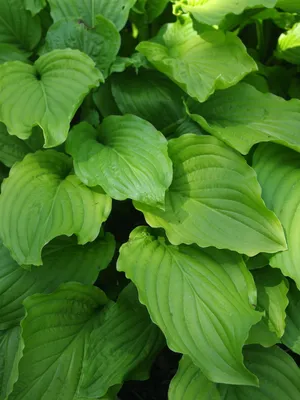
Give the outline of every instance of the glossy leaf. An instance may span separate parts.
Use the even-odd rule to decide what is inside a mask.
[[[75,233],[78,237],[78,244],[84,244],[95,239],[99,233],[102,222],[106,220],[111,210],[111,199],[98,189],[90,189],[83,185],[75,175],[70,174],[72,167],[72,160],[67,156],[53,150],[49,150],[27,155],[22,162],[15,164],[11,170],[9,177],[2,185],[2,194],[0,198],[0,233],[4,244],[11,252],[13,257],[20,265],[25,264],[42,265],[41,252],[43,247],[50,241],[56,237],[62,235],[70,236]]]
[[[86,26],[81,22],[75,19],[61,20],[51,26],[47,33],[44,47],[43,45],[42,54],[49,52],[56,49],[63,49],[68,48],[77,49],[87,54],[96,64],[96,65],[105,76],[107,76],[111,65],[115,59],[120,47],[120,36],[113,23],[99,14],[96,18],[96,24],[94,30],[88,30]]]
[[[291,63],[300,64],[300,23],[296,23],[290,30],[285,33],[281,34],[278,41],[278,45],[276,53],[277,57],[285,60]]]
[[[300,301],[300,293],[295,284],[292,281],[290,284],[290,289],[288,295],[289,304],[286,311],[286,328],[284,334],[282,338],[282,342],[294,352],[300,355],[300,317],[299,313]]]
[[[188,356],[183,356],[181,360],[176,374],[172,380],[169,387],[168,398],[170,400],[222,400],[216,384],[208,380],[198,367],[194,364]]]
[[[0,251],[0,330],[7,329],[17,325],[24,315],[23,300],[30,295],[37,293],[49,293],[55,290],[62,283],[70,281],[75,281],[86,284],[93,284],[96,280],[100,271],[106,268],[113,256],[115,248],[115,243],[112,235],[108,234],[102,239],[99,239],[92,243],[84,246],[77,245],[76,239],[63,237],[55,239],[45,247],[42,254],[43,268],[33,267],[27,271],[21,268],[11,257],[7,249],[1,243]]]
[[[76,283],[63,284],[55,293],[48,295],[35,295],[25,299],[26,316],[22,323],[22,334],[25,347],[19,366],[19,378],[8,400],[19,399],[25,400],[43,398],[49,400],[63,396],[64,400],[74,400],[80,398],[97,398],[105,395],[110,387],[122,382],[128,373],[144,359],[158,350],[163,342],[161,333],[150,321],[147,313],[135,298],[135,293],[128,289],[124,291],[116,304],[111,302],[103,308],[107,300],[103,292],[92,286],[86,286]]]
[[[176,247],[166,244],[162,237],[156,238],[150,234],[148,228],[138,227],[131,233],[129,242],[121,247],[117,270],[125,272],[126,276],[134,282],[138,289],[140,301],[147,306],[151,318],[162,330],[167,340],[168,346],[171,350],[188,355],[197,366],[201,368],[207,377],[214,381],[235,384],[257,385],[256,378],[243,366],[242,347],[248,335],[250,327],[259,321],[262,316],[251,307],[249,300],[253,302],[255,298],[255,287],[250,274],[247,270],[240,256],[234,253],[218,251],[214,249],[205,250],[186,246]]]
[[[299,206],[300,198],[300,187],[299,183],[300,175],[300,155],[292,150],[273,144],[265,144],[259,146],[254,155],[253,166],[258,175],[258,179],[262,188],[262,196],[267,206],[274,211],[280,220],[284,228],[287,240],[288,250],[274,255],[270,259],[270,266],[281,269],[283,274],[293,279],[300,289],[300,273],[299,269],[300,255],[300,251],[298,239],[298,228],[300,221],[300,210]]]
[[[86,55],[77,50],[67,49],[63,50],[55,50],[42,56],[36,61],[34,66],[16,61],[0,65],[0,120],[6,124],[9,133],[23,139],[30,137],[34,126],[38,125],[44,130],[45,147],[54,147],[64,142],[66,139],[71,121],[77,109],[90,89],[99,85],[102,75],[94,66],[93,61]],[[20,82],[23,82],[25,90],[19,91]]]
[[[15,327],[5,331],[0,332],[0,400],[6,400],[8,395],[12,392],[13,386],[18,378],[18,364],[21,357],[23,348],[22,343],[20,339],[20,326]]]
[[[251,399],[260,400],[273,400],[277,399],[284,400],[298,400],[300,391],[300,372],[298,366],[292,358],[280,348],[275,346],[267,349],[260,346],[246,346],[244,351],[245,363],[249,368],[254,373],[258,376],[260,384],[259,388],[244,386],[229,386],[220,388],[221,400],[247,400]]]
[[[89,28],[95,27],[96,23],[96,16],[100,14],[107,19],[113,22],[118,30],[121,30],[124,26],[127,20],[131,8],[134,4],[136,0],[89,0],[85,1],[77,0],[48,0],[51,10],[51,15],[54,21],[54,22],[71,17],[72,18],[82,19]]]
[[[255,171],[247,165],[244,159],[233,150],[217,139],[209,136],[199,136],[188,134],[169,142],[169,155],[173,163],[174,175],[172,184],[166,195],[165,211],[139,203],[135,202],[135,207],[144,213],[147,222],[151,227],[163,227],[171,243],[177,245],[183,243],[188,244],[195,243],[202,247],[214,246],[221,249],[225,248],[252,256],[263,251],[273,253],[286,249],[284,234],[279,221],[275,215],[266,208],[261,198],[261,189],[257,181]]]
[[[270,93],[262,93],[252,86],[245,83],[239,83],[238,85],[223,91],[218,91],[203,104],[193,102],[190,109],[191,117],[205,130],[223,141],[243,154],[247,154],[253,145],[260,142],[273,141],[294,149],[300,152],[300,139],[297,133],[300,128],[300,101],[295,99],[287,101]]]
[[[0,0],[0,43],[15,45],[18,47],[29,51],[34,49],[40,41],[41,35],[41,27],[39,17],[32,17],[29,11],[25,10],[24,1],[22,0]]]
[[[186,95],[181,89],[162,74],[157,71],[141,69],[137,75],[133,69],[129,69],[121,74],[116,74],[112,76],[112,93],[118,107],[123,114],[133,114],[147,120],[159,130],[166,129],[174,124],[176,130],[176,123],[185,117],[186,113],[183,101]]]
[[[192,19],[185,17],[182,24],[179,19],[176,23],[166,24],[160,31],[158,36],[147,42],[142,42],[137,46],[137,50],[146,56],[149,62],[176,83],[192,97],[201,102],[205,101],[216,89],[224,89],[234,85],[242,79],[247,74],[257,69],[255,62],[247,53],[245,48],[241,41],[232,32],[224,33],[222,31],[212,30],[206,31],[200,35],[193,29]]]
[[[136,116],[130,115],[123,116],[111,116],[104,119],[98,131],[85,122],[72,129],[66,146],[67,152],[73,156],[75,172],[82,182],[89,186],[100,185],[108,195],[117,200],[134,199],[147,204],[160,206],[164,205],[165,192],[172,182],[172,163],[168,156],[167,141],[150,123]]]
[[[255,270],[251,273],[253,274],[257,290],[257,305],[258,309],[265,312],[265,314],[260,322],[252,327],[247,343],[255,343],[260,344],[266,347],[270,347],[279,342],[284,333],[285,329],[286,309],[289,303],[287,295],[289,288],[288,283],[279,270],[276,270],[269,267],[266,267],[261,269]]]
[[[176,7],[181,8],[184,12],[188,12],[199,22],[204,24],[213,25],[218,25],[221,23],[225,16],[231,13],[236,14],[240,14],[247,8],[258,7],[268,7],[270,8],[275,6],[277,0],[204,0],[177,0],[176,3]]]

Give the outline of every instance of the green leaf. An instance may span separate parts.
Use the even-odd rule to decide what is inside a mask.
[[[297,133],[300,128],[300,101],[295,99],[287,101],[270,93],[261,93],[252,86],[245,83],[239,83],[238,85],[223,91],[216,92],[208,101],[203,104],[194,102],[191,107],[190,114],[193,119],[205,130],[223,141],[243,154],[247,154],[253,145],[260,142],[273,141],[294,149],[300,152],[300,139]]]
[[[37,267],[33,267],[29,271],[19,267],[17,263],[12,259],[7,249],[1,243],[0,250],[0,330],[7,329],[17,325],[24,315],[23,300],[30,295],[37,293],[49,293],[55,290],[62,283],[70,281],[75,281],[86,284],[91,284],[95,282],[100,271],[106,268],[113,256],[115,248],[115,243],[112,235],[108,234],[104,237],[84,246],[79,246],[74,238],[61,237],[56,239],[50,243],[43,249],[42,258],[44,264],[42,268]]]
[[[64,142],[66,139],[71,121],[77,109],[90,89],[99,85],[102,75],[94,66],[93,61],[86,55],[77,50],[67,49],[63,50],[55,50],[40,57],[33,66],[17,61],[7,63],[0,65],[0,120],[6,124],[9,133],[23,139],[30,137],[33,127],[38,125],[44,130],[45,147],[54,147]],[[21,81],[25,89],[20,92],[19,88]]]
[[[231,32],[225,33],[215,30],[206,31],[199,35],[193,28],[192,20],[185,16],[182,23],[180,19],[175,23],[165,25],[160,31],[157,37],[147,42],[142,42],[137,46],[137,50],[146,56],[148,60],[160,71],[165,74],[176,83],[192,97],[202,102],[206,100],[216,89],[224,89],[234,85],[249,73],[257,69],[256,65],[253,59],[247,54],[246,49],[238,37]]]
[[[292,13],[299,13],[300,15],[300,4],[298,0],[278,0],[275,6],[285,11]]]
[[[260,344],[266,347],[272,346],[280,341],[280,339],[283,335],[285,330],[286,309],[289,303],[287,295],[289,288],[288,283],[279,270],[276,270],[266,266],[265,268],[252,271],[257,289],[257,305],[258,309],[265,312],[265,314],[260,322],[252,327],[247,343]]]
[[[296,286],[294,282],[290,282],[290,287],[288,295],[289,304],[286,311],[286,328],[284,334],[282,338],[282,342],[294,352],[300,355],[300,317],[299,313],[300,301],[300,293]]]
[[[0,161],[6,166],[10,167],[17,161],[21,161],[25,155],[32,151],[26,142],[14,136],[9,135],[6,128],[5,124],[0,123]]]
[[[221,400],[248,400],[252,399],[259,400],[298,400],[300,391],[300,371],[294,360],[280,348],[275,346],[271,348],[264,348],[260,346],[246,346],[244,351],[245,363],[249,369],[259,377],[260,388],[256,388],[247,386],[226,386],[220,385]]]
[[[170,349],[188,355],[196,365],[200,367],[208,378],[214,381],[235,384],[257,385],[257,379],[243,366],[242,347],[247,338],[250,327],[259,321],[261,317],[248,302],[255,299],[255,288],[251,275],[247,270],[240,255],[233,253],[211,249],[206,250],[185,246],[176,247],[165,243],[161,236],[157,239],[150,234],[148,228],[138,227],[131,233],[129,242],[121,247],[117,268],[125,272],[127,277],[132,280],[138,289],[141,303],[146,305],[152,320],[158,325],[165,335]]]
[[[43,9],[46,7],[46,0],[25,0],[25,8],[33,14],[31,15],[35,15],[37,14]]]
[[[6,400],[8,395],[12,392],[13,386],[18,378],[18,364],[20,359],[21,359],[23,347],[20,338],[20,327],[18,326],[8,330],[0,332],[0,400]]]
[[[266,208],[261,198],[261,189],[257,181],[255,172],[240,155],[217,139],[209,136],[199,136],[187,134],[169,142],[169,155],[173,163],[174,175],[172,184],[166,195],[165,211],[161,210],[136,202],[135,207],[144,213],[147,222],[151,227],[163,227],[171,243],[177,245],[183,243],[188,244],[195,243],[202,247],[214,246],[221,249],[225,248],[252,256],[260,252],[274,253],[286,249],[286,245],[283,230],[275,214]]]
[[[281,269],[283,274],[293,279],[300,289],[300,272],[299,268],[300,256],[300,250],[298,240],[298,229],[300,222],[300,212],[299,203],[300,199],[299,195],[300,191],[300,155],[292,150],[273,144],[261,144],[254,153],[253,165],[258,177],[259,182],[262,188],[262,196],[267,206],[274,211],[280,220],[284,228],[287,240],[288,250],[274,255],[270,259],[270,266]]]
[[[105,395],[110,387],[123,382],[127,374],[151,354],[155,353],[160,349],[163,342],[163,338],[159,330],[152,324],[146,311],[138,302],[133,288],[126,288],[121,295],[116,304],[111,302],[103,308],[107,300],[103,292],[98,288],[91,286],[84,286],[78,283],[63,284],[55,293],[48,295],[35,295],[25,299],[26,316],[22,323],[22,334],[25,347],[19,366],[19,378],[8,400],[28,400],[37,399],[52,400],[60,397],[66,400],[74,400],[80,398],[97,398]]]
[[[227,14],[233,13],[234,14],[241,14],[246,8],[263,7],[261,6],[271,8],[275,6],[277,0],[176,0],[175,7],[179,9],[181,8],[184,12],[188,12],[199,22],[204,24],[213,25],[219,25]]]
[[[186,95],[179,87],[158,71],[141,69],[138,74],[132,69],[128,69],[124,73],[112,75],[112,93],[118,107],[123,114],[133,114],[147,120],[159,130],[162,130],[176,124],[177,121],[183,119],[186,114],[183,100]],[[164,110],[163,114],[160,110]]]
[[[180,361],[178,369],[176,374],[172,380],[169,387],[168,398],[170,400],[221,400],[221,398],[218,390],[216,384],[208,380],[198,367],[194,365],[190,358],[187,356],[183,356]]]
[[[261,253],[251,258],[248,258],[246,261],[247,268],[250,270],[253,270],[262,268],[268,265],[269,264],[269,260],[266,254]]]
[[[259,388],[247,386],[217,385],[210,383],[198,368],[192,364],[190,360],[185,356],[180,363],[179,370],[171,382],[169,394],[169,400],[248,400],[252,399],[259,400],[298,400],[300,389],[299,379],[300,375],[299,369],[293,359],[281,349],[275,346],[267,349],[259,346],[246,346],[244,352],[246,365],[250,369],[258,376],[260,384]]]
[[[159,206],[164,206],[165,193],[172,181],[172,163],[168,156],[168,148],[166,139],[149,123],[134,115],[127,115],[123,116],[112,116],[105,118],[98,131],[87,123],[82,123],[73,128],[67,141],[66,150],[73,157],[75,173],[83,183],[89,186],[101,186],[108,195],[116,200],[134,199],[147,204]]]
[[[111,77],[110,77],[105,81],[106,82],[97,89],[93,94],[93,98],[94,102],[96,105],[102,116],[105,117],[112,115],[120,115],[122,114],[118,107],[112,94],[111,87]]]
[[[129,12],[136,0],[89,0],[85,1],[79,0],[47,0],[51,8],[51,15],[54,21],[54,22],[71,17],[83,20],[86,25],[90,28],[94,28],[96,24],[96,16],[100,14],[107,19],[114,23],[119,32],[123,28],[128,18]]]
[[[289,30],[285,33],[282,33],[279,38],[276,53],[276,57],[298,65],[300,64],[300,23],[296,23],[293,28]]]
[[[22,0],[0,0],[0,43],[15,45],[20,48],[30,51],[34,49],[40,41],[41,35],[41,26],[39,17],[32,17],[29,11],[25,10],[24,1]]]
[[[2,64],[8,61],[15,61],[19,60],[20,61],[27,62],[27,59],[30,55],[30,53],[17,48],[15,45],[8,44],[4,44],[0,43],[0,64]]]
[[[111,386],[122,382],[126,379],[132,379],[130,375],[142,364],[147,363],[150,367],[158,353],[165,345],[165,341],[163,336],[159,329],[151,322],[146,308],[140,304],[137,295],[137,291],[133,285],[128,285],[121,293],[116,303],[107,307],[102,325],[91,333],[89,345],[87,349],[86,360],[83,365],[85,373],[81,382],[81,394],[90,398],[99,395],[99,388]],[[113,331],[115,337],[110,337]]]
[[[109,216],[111,209],[111,199],[96,188],[90,189],[83,185],[75,175],[70,174],[72,167],[72,160],[64,154],[49,150],[27,155],[22,162],[16,164],[12,167],[9,177],[2,185],[2,194],[0,198],[0,232],[4,244],[11,252],[13,257],[20,265],[25,264],[42,265],[41,252],[43,247],[54,238],[61,235],[70,236],[75,233],[78,237],[78,243],[83,244],[95,240],[99,233],[101,225]]]
[[[68,48],[77,49],[85,53],[95,61],[96,65],[105,76],[107,76],[111,65],[114,61],[119,50],[121,41],[120,36],[113,23],[99,14],[96,18],[96,24],[94,30],[88,30],[86,26],[81,22],[75,19],[61,20],[51,26],[47,33],[45,40],[45,44],[42,49],[42,55],[56,49],[63,49]]]

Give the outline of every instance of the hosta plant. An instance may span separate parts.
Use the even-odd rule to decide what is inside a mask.
[[[300,5],[296,0],[0,0],[0,295],[0,400],[151,400],[300,400],[300,109]]]

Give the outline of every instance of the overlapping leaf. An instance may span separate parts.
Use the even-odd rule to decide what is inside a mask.
[[[159,130],[176,128],[176,123],[185,117],[184,98],[186,95],[179,87],[158,71],[141,69],[137,75],[133,69],[129,69],[121,74],[116,74],[112,76],[112,93],[118,107],[123,114],[133,114],[145,119],[151,123]]]
[[[148,122],[134,115],[126,115],[124,116],[111,116],[104,119],[98,131],[87,123],[81,123],[72,130],[66,146],[67,152],[73,156],[76,175],[88,186],[100,185],[108,195],[117,200],[122,200],[129,198],[151,205],[163,207],[166,189],[170,186],[172,179],[172,163],[168,156],[167,142],[163,135],[159,132]]]
[[[111,302],[103,308],[108,299],[100,289],[92,286],[86,286],[76,283],[69,283],[61,286],[57,291],[50,295],[35,295],[25,299],[26,316],[22,323],[24,347],[23,356],[19,365],[19,378],[8,400],[25,400],[43,398],[49,400],[63,396],[64,400],[74,400],[80,398],[97,398],[105,395],[110,387],[122,382],[126,376],[144,360],[156,354],[163,343],[162,335],[157,328],[152,324],[146,311],[137,301],[134,288],[126,288],[115,304]]]
[[[270,347],[279,342],[284,333],[285,329],[286,309],[289,303],[287,295],[289,288],[288,283],[279,270],[276,270],[269,267],[267,267],[260,269],[252,271],[257,289],[257,305],[258,309],[265,312],[265,314],[260,322],[252,327],[247,343],[260,344],[266,347]]]
[[[258,179],[262,188],[262,196],[267,206],[274,211],[280,220],[284,228],[287,240],[288,250],[274,255],[270,258],[270,265],[277,268],[281,269],[283,274],[292,278],[300,289],[300,273],[299,269],[300,255],[300,250],[298,236],[298,232],[300,221],[300,210],[299,206],[300,198],[300,155],[292,150],[273,144],[265,144],[259,146],[254,155],[253,166],[258,175]]]
[[[187,246],[175,247],[171,245],[167,245],[162,237],[156,238],[150,234],[148,229],[144,227],[139,227],[131,233],[129,242],[122,246],[118,263],[118,270],[125,272],[127,277],[133,281],[138,288],[140,301],[147,306],[151,318],[160,328],[166,337],[170,349],[188,355],[198,367],[200,367],[208,378],[214,381],[236,384],[256,385],[256,378],[243,366],[242,347],[248,335],[250,327],[259,321],[261,317],[259,313],[254,310],[250,303],[255,301],[255,287],[251,276],[244,264],[241,257],[234,253],[218,251],[214,249],[204,250]]]
[[[14,259],[20,264],[42,265],[41,252],[43,247],[54,238],[61,235],[71,236],[73,234],[77,234],[79,245],[95,240],[99,233],[102,222],[106,220],[111,211],[111,199],[99,189],[90,189],[83,185],[75,175],[70,174],[72,167],[72,160],[67,156],[53,150],[49,150],[27,155],[22,162],[15,164],[11,170],[9,178],[2,184],[2,194],[0,198],[0,235],[5,245],[11,252]]]
[[[204,24],[213,25],[218,25],[221,23],[225,16],[231,13],[236,14],[240,14],[247,8],[258,7],[262,7],[262,6],[271,8],[275,6],[277,0],[204,0],[177,0],[175,4],[176,4],[176,8],[181,9],[185,12],[189,12],[197,21]]]
[[[70,281],[75,281],[86,284],[91,284],[95,282],[100,271],[106,267],[113,257],[115,246],[114,240],[112,235],[106,234],[103,239],[99,239],[92,243],[84,246],[78,245],[75,239],[62,237],[54,240],[44,248],[42,255],[43,264],[42,268],[33,267],[29,270],[25,270],[18,265],[11,257],[7,249],[1,243],[0,250],[0,330],[7,329],[18,325],[24,314],[23,300],[30,295],[38,293],[49,293],[55,290],[62,283]]]
[[[276,54],[278,58],[281,58],[291,63],[300,64],[300,23],[296,23],[290,30],[285,33],[281,34],[278,41],[278,45]]]
[[[262,93],[249,84],[244,83],[240,83],[235,86],[226,90],[217,92],[212,96],[203,104],[193,102],[190,109],[191,116],[203,129],[222,140],[229,145],[233,147],[243,154],[247,154],[253,145],[260,142],[274,141],[294,149],[300,152],[300,139],[297,132],[300,128],[300,101],[295,99],[287,101],[270,93]]]
[[[290,284],[290,289],[288,295],[289,304],[286,311],[286,328],[284,334],[282,338],[282,342],[294,352],[300,355],[300,318],[299,314],[300,300],[300,293],[295,284],[292,281]]]
[[[83,20],[86,25],[90,28],[95,27],[96,21],[96,16],[100,14],[104,16],[107,19],[113,22],[118,30],[121,30],[124,26],[127,20],[131,8],[134,4],[136,0],[89,0],[85,1],[79,0],[48,0],[51,8],[51,15],[54,21],[54,22],[71,17]]]
[[[300,385],[299,383],[300,373],[299,369],[293,359],[281,349],[275,346],[267,349],[259,346],[246,346],[244,351],[245,363],[259,378],[260,387],[258,388],[247,386],[219,385],[212,384],[203,374],[200,369],[193,365],[190,359],[185,356],[181,361],[177,373],[173,379],[170,386],[169,395],[169,400],[247,400],[251,399],[260,400],[297,400],[299,397]]]
[[[27,139],[30,135],[34,126],[38,125],[44,130],[45,147],[54,147],[64,142],[67,136],[71,120],[84,98],[91,88],[98,86],[103,75],[95,68],[94,63],[88,56],[77,50],[66,49],[64,50],[55,50],[42,56],[36,61],[34,66],[17,61],[7,63],[0,65],[0,120],[6,124],[9,133],[23,139]],[[22,90],[20,90],[20,82],[22,82]]]
[[[4,63],[8,61],[21,61],[26,62],[28,57],[29,57],[30,53],[19,49],[19,48],[14,45],[0,43],[0,64]]]
[[[255,171],[247,165],[244,159],[233,150],[217,139],[212,137],[187,134],[169,142],[169,154],[174,166],[174,178],[166,197],[165,211],[139,203],[135,202],[135,207],[143,212],[147,221],[150,226],[164,228],[170,242],[177,245],[183,243],[188,244],[195,243],[202,247],[213,246],[219,248],[225,248],[252,256],[260,252],[277,252],[286,248],[283,230],[275,214],[266,208],[261,198],[261,189],[257,181]]]
[[[94,30],[88,30],[84,23],[77,19],[69,19],[59,21],[51,26],[47,33],[42,51],[44,53],[57,49],[63,49],[68,48],[77,49],[85,53],[93,59],[97,66],[106,77],[108,74],[109,68],[115,59],[120,47],[120,36],[113,23],[99,14],[96,18],[96,24]]]
[[[246,49],[238,37],[231,32],[225,33],[215,30],[210,30],[199,35],[193,28],[192,20],[186,17],[183,21],[179,20],[175,23],[165,25],[156,37],[146,42],[142,42],[137,46],[137,50],[146,56],[149,61],[160,71],[165,74],[176,83],[192,97],[202,102],[206,100],[216,89],[224,89],[234,85],[238,82],[246,75],[257,68],[253,59],[247,54]]]
[[[39,42],[41,37],[41,26],[39,17],[34,17],[25,9],[24,0],[0,0],[0,43],[15,45],[18,47],[29,51],[35,48]]]

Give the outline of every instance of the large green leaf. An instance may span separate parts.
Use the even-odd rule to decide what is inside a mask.
[[[45,147],[54,147],[64,142],[66,139],[71,121],[77,109],[90,89],[99,85],[102,75],[95,67],[93,61],[85,54],[77,50],[66,49],[62,50],[55,50],[42,56],[35,62],[34,66],[17,61],[10,62],[0,65],[0,120],[6,124],[9,133],[23,139],[27,139],[30,135],[34,126],[38,125],[44,130]],[[22,90],[19,89],[22,84]]]
[[[151,123],[159,130],[170,128],[176,129],[176,123],[180,120],[184,118],[186,114],[183,100],[186,95],[182,90],[165,76],[157,71],[142,69],[137,73],[132,69],[128,69],[124,73],[112,75],[112,93],[118,107],[123,114],[133,114],[145,119]]]
[[[279,342],[284,333],[285,329],[286,309],[289,303],[287,295],[289,289],[287,280],[283,276],[279,270],[272,269],[271,266],[252,271],[257,289],[257,305],[258,309],[265,312],[265,314],[260,322],[252,327],[247,343],[255,343],[260,344],[266,347],[270,347]]]
[[[179,366],[176,374],[172,380],[169,387],[168,398],[170,400],[221,400],[220,394],[215,383],[209,381],[206,377],[201,371],[192,361],[189,357],[185,355],[182,358],[179,363]]]
[[[105,395],[110,387],[123,382],[128,374],[143,361],[157,352],[163,343],[162,335],[155,325],[151,323],[146,310],[138,301],[133,287],[126,288],[121,295],[116,304],[111,302],[103,308],[107,300],[103,292],[92,286],[84,286],[78,283],[63,284],[55,293],[48,295],[35,295],[28,298],[24,302],[27,313],[25,318],[22,322],[22,336],[25,345],[22,358],[19,365],[19,378],[8,400],[27,400],[38,399],[51,400],[60,398],[66,400],[74,400],[80,398],[97,398]]]
[[[300,139],[297,132],[300,128],[300,101],[295,99],[287,101],[270,93],[262,93],[249,84],[243,83],[237,85],[224,91],[218,91],[203,104],[192,102],[190,109],[191,117],[204,129],[208,132],[217,137],[243,154],[247,154],[253,145],[259,142],[274,141],[300,151]]]
[[[95,239],[98,235],[101,227],[101,223],[106,220],[111,210],[111,199],[97,188],[91,189],[82,184],[75,175],[70,174],[72,167],[72,160],[64,154],[49,150],[27,155],[22,162],[16,164],[12,167],[9,177],[2,185],[2,193],[0,199],[0,234],[4,244],[11,252],[13,257],[20,265],[25,264],[42,265],[41,253],[43,246],[54,238],[61,235],[70,236],[74,234],[78,235],[78,244],[84,244]]]
[[[95,27],[96,21],[96,16],[99,14],[103,15],[105,18],[113,22],[118,30],[121,30],[124,26],[128,18],[129,12],[136,0],[89,0],[85,1],[79,0],[48,0],[51,8],[51,15],[54,21],[54,22],[71,17],[83,20],[86,25],[90,28]]]
[[[116,29],[112,22],[100,15],[96,16],[96,24],[94,29],[90,30],[80,21],[73,19],[61,20],[51,26],[47,33],[45,40],[45,44],[42,50],[42,54],[57,49],[63,49],[68,48],[77,49],[85,53],[93,59],[97,66],[105,76],[107,76],[111,65],[115,59],[120,47],[120,35]]]
[[[4,331],[0,331],[0,400],[6,400],[8,395],[12,392],[13,386],[16,381],[18,377],[18,364],[21,357],[23,348],[22,343],[20,340],[20,327],[18,326],[11,329]]]
[[[202,102],[206,100],[216,89],[224,89],[234,85],[246,75],[257,68],[253,59],[247,54],[246,49],[238,37],[231,32],[225,33],[215,30],[210,30],[199,35],[193,28],[192,20],[185,17],[182,23],[180,19],[175,23],[165,25],[160,31],[157,37],[146,42],[142,42],[137,46],[137,50],[146,56],[149,61],[160,71],[165,74],[176,83],[192,97]]]
[[[15,61],[19,60],[20,61],[27,62],[27,59],[30,55],[30,53],[22,50],[18,48],[14,45],[8,44],[4,44],[0,43],[0,64],[4,63],[8,61]]]
[[[289,304],[286,311],[286,328],[284,334],[282,338],[282,342],[294,352],[300,355],[300,316],[299,312],[300,302],[300,293],[295,284],[292,281],[290,284],[290,289],[288,295]]]
[[[300,220],[300,155],[292,150],[273,144],[263,144],[258,147],[254,154],[253,167],[257,173],[259,182],[262,188],[262,196],[267,206],[274,211],[280,220],[284,228],[287,240],[288,250],[274,255],[270,259],[270,266],[281,269],[283,274],[292,278],[300,289],[300,272],[299,268],[300,258],[300,249],[298,235]]]
[[[99,239],[92,243],[82,246],[77,244],[75,238],[69,238],[63,237],[55,239],[43,249],[42,257],[43,263],[43,268],[34,267],[30,270],[25,270],[19,267],[17,263],[12,259],[7,249],[1,243],[0,250],[0,330],[7,329],[11,327],[16,326],[24,315],[23,300],[29,296],[36,293],[49,293],[54,290],[62,283],[70,281],[75,281],[87,284],[91,284],[95,282],[100,271],[106,268],[113,256],[115,247],[114,237],[108,233],[104,238]]]
[[[39,17],[32,17],[29,11],[25,10],[24,0],[0,0],[0,43],[11,44],[26,50],[32,50],[39,43],[41,36],[41,27]]]
[[[300,391],[300,371],[293,359],[281,349],[275,346],[267,349],[259,346],[246,346],[244,350],[245,362],[246,366],[257,375],[259,379],[260,387],[258,388],[247,386],[219,385],[212,384],[194,364],[186,356],[181,360],[178,371],[171,383],[169,394],[169,400],[248,400],[252,399],[259,400],[298,400]]]
[[[147,306],[151,318],[160,328],[164,334],[171,350],[188,355],[196,365],[200,367],[208,378],[214,381],[235,384],[257,385],[256,378],[243,366],[242,347],[247,338],[250,327],[259,321],[261,317],[250,304],[255,302],[255,287],[252,278],[240,256],[234,253],[212,249],[203,249],[185,246],[177,247],[166,244],[162,237],[156,238],[150,234],[148,228],[138,227],[131,233],[129,242],[121,247],[117,270],[125,272],[126,276],[134,282],[138,289],[140,301]]]
[[[222,400],[248,400],[252,399],[259,400],[298,400],[300,391],[300,371],[294,360],[280,348],[275,346],[267,349],[260,346],[246,346],[244,351],[245,363],[250,370],[257,375],[259,379],[260,387],[256,388],[247,386],[226,386],[221,385],[220,390]]]
[[[150,226],[164,228],[171,243],[177,245],[183,243],[188,244],[195,243],[202,247],[213,246],[219,248],[225,248],[252,256],[260,252],[268,252],[272,253],[287,249],[286,245],[283,230],[277,217],[266,208],[261,198],[261,189],[257,181],[255,172],[239,154],[214,137],[186,134],[169,142],[169,156],[173,162],[174,174],[172,185],[166,195],[165,211],[136,202],[135,207],[143,212],[147,221]]]
[[[276,54],[277,58],[280,58],[292,63],[296,64],[300,64],[300,23],[296,23],[290,30],[285,33],[281,34],[279,38],[278,43]]]
[[[164,205],[165,193],[172,181],[172,163],[168,156],[168,147],[167,142],[163,135],[159,132],[148,122],[134,115],[127,115],[123,116],[111,116],[104,119],[98,131],[87,123],[82,123],[73,128],[67,142],[66,151],[73,156],[75,172],[82,182],[89,186],[100,185],[108,195],[117,200],[122,200],[129,198],[148,204],[162,206]]]
[[[259,7],[263,6],[270,8],[274,7],[276,3],[276,0],[177,0],[175,6],[178,10],[181,8],[184,12],[188,12],[199,22],[204,24],[213,25],[219,25],[227,14],[233,13],[234,14],[241,14],[246,8]]]

